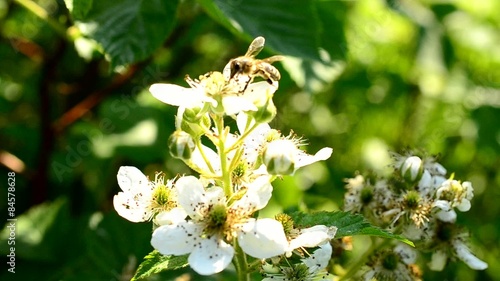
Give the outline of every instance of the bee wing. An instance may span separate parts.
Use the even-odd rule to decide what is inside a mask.
[[[271,64],[277,61],[280,61],[285,59],[285,57],[280,55],[276,55],[268,58],[262,59],[262,61],[267,63]]]
[[[265,42],[265,38],[261,36],[259,36],[254,39],[250,45],[245,55],[245,56],[250,57],[255,57],[264,47]]]

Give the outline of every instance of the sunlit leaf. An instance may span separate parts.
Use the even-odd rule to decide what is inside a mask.
[[[107,0],[93,1],[91,6],[88,11],[85,2],[88,0],[73,0],[71,12],[75,20],[76,25],[84,35],[93,39],[101,44],[105,52],[109,56],[113,66],[123,65],[146,59],[162,44],[173,28],[175,21],[175,15],[178,1],[172,0]]]
[[[286,0],[281,0],[269,1],[265,0],[243,1],[228,1],[218,0],[212,1],[204,0],[200,0],[203,6],[213,18],[234,31],[244,32],[252,37],[263,36],[266,38],[266,46],[281,54],[315,60],[321,60],[318,52],[319,47],[321,27],[318,18],[313,1],[294,0],[290,1]]]

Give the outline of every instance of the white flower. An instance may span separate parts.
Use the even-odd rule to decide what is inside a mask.
[[[362,279],[367,281],[372,280],[393,280],[406,280],[404,281],[420,280],[417,272],[411,269],[415,266],[413,263],[416,259],[415,253],[411,253],[412,250],[398,245],[392,250],[387,250],[376,253],[368,268],[368,270],[363,274]]]
[[[459,211],[464,212],[470,210],[471,206],[470,200],[473,198],[473,190],[472,186],[470,182],[465,182],[461,184],[459,181],[453,180],[446,180],[437,188],[436,192],[436,196],[437,200],[433,204],[433,206],[441,210],[437,213],[437,217],[441,220],[447,222],[454,222],[457,215],[453,208],[457,208]]]
[[[222,110],[225,114],[230,115],[236,114],[242,111],[258,111],[257,105],[264,103],[267,99],[273,95],[277,88],[276,86],[263,81],[249,84],[244,93],[239,92],[236,85],[228,84],[228,82],[220,72],[210,72],[203,76],[198,80],[193,80],[188,77],[185,79],[192,88],[186,88],[172,84],[160,84],[162,83],[153,84],[149,89],[155,98],[165,103],[176,106],[188,108],[193,108],[197,107],[202,108],[207,105],[217,112]]]
[[[173,186],[173,182],[168,180],[165,185],[163,175],[157,174],[154,182],[150,182],[144,174],[140,170],[135,167],[129,166],[122,166],[119,170],[117,176],[118,183],[122,191],[115,195],[113,201],[114,207],[118,214],[130,221],[137,222],[148,221],[156,214],[162,214],[161,223],[168,223],[182,220],[187,216],[183,209],[177,206],[177,193]],[[162,213],[167,211],[173,211],[169,216]]]
[[[210,275],[224,270],[232,260],[235,251],[230,244],[235,238],[245,253],[256,258],[263,259],[283,254],[287,250],[288,243],[281,224],[273,219],[255,219],[251,217],[254,212],[263,208],[271,197],[272,187],[267,176],[260,177],[246,187],[246,192],[240,199],[228,204],[222,189],[216,186],[206,190],[198,179],[192,176],[187,176],[179,179],[176,184],[179,196],[179,204],[184,207],[191,220],[185,221],[170,225],[161,226],[154,231],[151,242],[154,248],[164,255],[180,255],[189,254],[188,262],[195,271],[203,275]]]

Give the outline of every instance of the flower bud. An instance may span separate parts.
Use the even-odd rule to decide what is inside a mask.
[[[192,108],[185,108],[183,112],[183,120],[190,123],[198,123],[200,119],[203,114],[201,114],[202,108],[198,107],[194,107]]]
[[[291,174],[294,172],[296,160],[296,152],[297,148],[293,142],[289,140],[282,140],[276,140],[268,143],[263,153],[263,161],[266,167],[269,174],[278,175],[286,175]]]
[[[423,162],[419,157],[415,156],[410,156],[405,160],[401,166],[401,175],[407,180],[411,182],[414,182],[420,179],[423,173],[424,169]]]
[[[195,148],[195,144],[194,140],[191,135],[183,131],[177,130],[169,137],[168,144],[169,150],[172,157],[177,158],[184,160],[187,160],[191,158],[191,155]]]
[[[183,114],[183,117],[180,123],[180,127],[181,129],[195,138],[201,136],[206,132],[210,130],[211,123],[211,119],[207,114],[203,114],[195,117],[194,110],[186,109]]]

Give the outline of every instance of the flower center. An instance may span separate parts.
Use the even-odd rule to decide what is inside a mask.
[[[448,223],[441,223],[443,224],[439,224],[436,234],[437,238],[441,241],[448,241],[452,238],[453,234],[453,225]]]
[[[210,235],[215,233],[219,233],[224,231],[228,215],[227,212],[227,207],[223,204],[219,204],[217,205],[213,205],[206,218],[206,226],[205,230],[209,236]]]
[[[153,212],[158,213],[162,211],[168,211],[175,207],[176,207],[176,205],[175,201],[170,200],[172,190],[165,185],[161,183],[157,183],[156,187],[154,189],[152,197],[151,205],[150,207]]]
[[[383,258],[382,263],[383,268],[393,271],[394,270],[397,268],[398,260],[398,258],[396,254],[394,253],[387,253],[385,257]]]
[[[404,197],[404,206],[410,209],[414,210],[418,208],[421,199],[419,193],[416,191],[409,191]]]
[[[373,187],[369,186],[366,186],[362,188],[360,196],[361,201],[363,205],[367,205],[370,201],[371,202],[374,196],[373,191]]]
[[[304,264],[296,264],[298,265],[294,265],[292,268],[284,269],[283,271],[284,275],[288,278],[286,280],[300,281],[307,280],[308,277],[310,277],[309,268]]]

